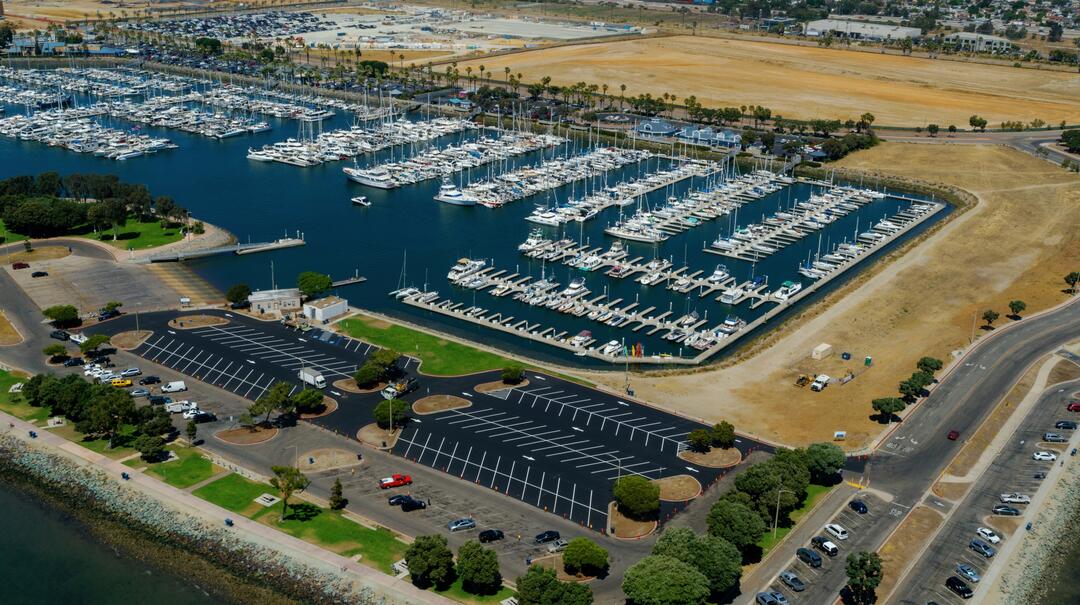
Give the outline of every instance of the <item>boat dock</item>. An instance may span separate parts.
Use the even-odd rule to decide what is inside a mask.
[[[305,240],[298,238],[283,238],[270,242],[252,243],[242,244],[238,243],[233,245],[215,248],[182,250],[151,255],[140,261],[144,263],[175,262],[230,253],[238,255],[243,255],[305,245]]]

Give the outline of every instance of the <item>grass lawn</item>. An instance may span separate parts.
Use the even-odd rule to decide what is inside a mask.
[[[42,407],[32,407],[24,401],[21,395],[8,393],[8,391],[14,384],[25,381],[27,379],[18,377],[0,369],[0,410],[23,420],[31,422],[37,422],[49,418],[49,409]]]
[[[247,479],[237,474],[229,474],[194,491],[194,495],[231,511],[251,516],[263,510],[262,506],[253,502],[258,497],[265,493],[275,494],[276,490],[268,484],[258,483]]]
[[[129,219],[125,225],[117,229],[118,238],[113,240],[113,229],[97,233],[89,233],[79,236],[102,241],[122,250],[133,249],[143,249],[157,247],[178,241],[182,238],[181,229],[179,225],[163,229],[159,221],[145,222]]]
[[[149,464],[145,472],[152,475],[177,488],[184,489],[203,481],[224,470],[216,466],[196,450],[189,447],[176,446],[169,449],[177,455],[179,459]],[[147,466],[140,458],[127,461],[136,466]]]
[[[771,528],[762,539],[757,543],[762,549],[762,557],[764,557],[771,549],[781,542],[784,538],[813,507],[832,490],[834,486],[824,486],[812,484],[807,487],[807,497],[802,507],[790,513],[791,527],[779,527],[774,538]]]
[[[504,586],[496,593],[492,595],[474,595],[465,591],[463,587],[461,578],[458,578],[453,584],[444,591],[432,590],[438,594],[462,603],[473,604],[497,603],[515,595],[514,591]]]
[[[0,244],[9,243],[20,241],[27,238],[25,236],[8,231],[2,220],[0,220]]]
[[[113,440],[114,447],[109,448],[109,441],[105,439],[88,439],[81,433],[75,430],[74,424],[70,422],[51,431],[90,450],[114,459],[120,459],[131,455],[137,452],[127,444],[133,440],[136,427],[132,425],[123,425],[119,433]]]

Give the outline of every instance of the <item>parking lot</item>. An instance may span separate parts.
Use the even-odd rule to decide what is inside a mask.
[[[1074,431],[1054,428],[1058,420],[1080,421],[1080,414],[1065,411],[1066,399],[1078,396],[1068,390],[1058,390],[1043,395],[1013,434],[1001,452],[996,456],[964,499],[955,505],[955,511],[907,577],[891,602],[912,605],[935,601],[941,604],[958,604],[966,601],[947,588],[944,581],[951,576],[961,576],[956,570],[959,564],[969,565],[980,579],[997,559],[983,556],[969,547],[971,540],[979,537],[976,532],[979,527],[993,529],[1002,539],[991,547],[998,551],[1002,549],[1015,531],[1023,531],[1028,516],[1026,504],[1016,503],[1007,504],[1020,510],[1021,517],[993,515],[992,508],[1002,503],[999,497],[1003,494],[1019,493],[1033,498],[1045,482],[1036,475],[1048,472],[1060,462],[1033,460],[1033,453],[1038,450],[1050,451],[1059,456],[1069,456],[1068,450],[1075,445]],[[1073,445],[1043,443],[1042,439],[1045,432],[1055,432],[1072,441]],[[924,502],[930,506],[944,507],[949,505],[931,494]],[[960,577],[978,595],[983,583]]]
[[[823,528],[814,535],[826,538],[837,546],[838,555],[830,556],[808,543],[798,545],[812,550],[820,555],[822,562],[820,567],[812,567],[796,557],[791,559],[784,570],[793,572],[807,585],[804,591],[796,592],[775,577],[767,590],[782,592],[791,603],[819,603],[832,602],[847,583],[846,570],[846,559],[849,554],[864,550],[875,550],[870,543],[875,537],[868,530],[888,516],[898,516],[906,512],[870,493],[860,493],[853,497],[865,503],[868,510],[863,515],[846,506],[830,519],[829,523],[838,524],[848,532],[848,539],[841,540],[825,532]]]

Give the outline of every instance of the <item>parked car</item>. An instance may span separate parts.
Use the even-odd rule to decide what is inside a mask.
[[[995,549],[985,542],[975,537],[969,544],[969,548],[987,558],[993,557],[996,553]]]
[[[1063,436],[1058,433],[1048,432],[1043,434],[1043,441],[1053,443],[1062,443],[1067,442],[1067,439]]]
[[[425,501],[419,499],[413,498],[411,496],[402,502],[401,507],[404,512],[410,512],[414,510],[419,510],[426,509],[427,505]]]
[[[972,567],[964,563],[959,563],[956,567],[956,572],[963,578],[973,583],[978,583],[981,578],[977,571]]]
[[[98,321],[104,321],[120,316],[120,312],[115,309],[110,310],[104,310],[98,314]]]
[[[1018,516],[1022,513],[1020,510],[1014,507],[1005,505],[995,505],[992,510],[992,513],[996,515],[1007,516]]]
[[[805,590],[806,586],[805,584],[794,571],[789,570],[781,573],[779,576],[780,581],[796,592],[801,592]]]
[[[846,540],[848,537],[848,531],[838,524],[832,523],[825,525],[824,529],[828,533],[840,540]]]
[[[505,537],[503,531],[496,529],[488,529],[481,531],[478,535],[478,540],[482,543],[487,543],[501,540]]]
[[[1071,401],[1067,406],[1067,410],[1071,412],[1080,412],[1080,401]]]
[[[758,605],[778,605],[776,600],[771,593],[767,592],[760,592],[756,594],[755,603]]]
[[[979,527],[976,531],[977,535],[991,544],[998,544],[1001,540],[1001,536],[991,529],[984,527]]]
[[[868,508],[864,501],[857,500],[852,500],[849,504],[849,508],[859,514],[868,514]]]
[[[66,367],[73,367],[80,366],[84,364],[84,359],[80,357],[73,357],[66,360],[63,364]]]
[[[1034,473],[1033,478],[1038,479],[1044,479],[1047,477],[1047,473],[1042,471]]]
[[[1013,493],[1000,494],[999,498],[1002,503],[1009,503],[1030,504],[1031,500],[1030,496],[1025,494]]]
[[[148,389],[142,388],[137,388],[130,391],[131,396],[136,398],[147,397],[151,394]]]
[[[173,381],[162,385],[161,390],[164,393],[172,393],[186,391],[187,389],[186,383],[183,381]]]
[[[31,266],[28,263],[24,262],[14,262],[13,264],[12,262],[12,268],[15,270],[27,269]]]
[[[398,474],[393,475],[379,480],[379,485],[380,489],[385,489],[410,485],[413,483],[410,475]]]
[[[808,548],[802,547],[797,549],[796,554],[797,558],[812,568],[817,568],[822,566],[822,559],[819,554]]]
[[[948,589],[964,599],[972,598],[973,594],[972,589],[961,579],[955,576],[951,576],[946,580],[945,584]]]
[[[551,553],[555,553],[562,552],[568,546],[568,542],[565,540],[560,538],[548,544],[547,548],[547,552]]]
[[[50,334],[50,338],[62,341],[66,341],[70,339],[70,334],[63,330],[53,330]]]
[[[535,536],[534,542],[537,544],[542,544],[556,540],[561,538],[560,532],[552,530],[547,530]]]
[[[1056,429],[1071,430],[1076,430],[1078,425],[1075,421],[1061,420],[1056,423],[1055,426]]]
[[[44,271],[35,271],[31,273],[31,277],[34,278],[40,278],[49,276],[48,272]]]
[[[144,377],[138,381],[139,385],[146,386],[160,383],[161,379],[156,376],[150,375]]]
[[[148,402],[152,405],[166,405],[172,402],[171,398],[163,396],[148,396]]]
[[[131,378],[129,377],[137,376],[142,374],[141,370],[137,367],[132,367],[126,369],[121,372],[121,376]]]
[[[950,430],[947,435],[948,439],[953,441],[957,440],[960,435],[959,431],[955,430]]]
[[[838,547],[833,542],[822,536],[816,536],[812,538],[811,543],[815,548],[824,552],[831,557],[836,556],[839,552]]]
[[[211,412],[204,410],[196,410],[192,418],[196,423],[202,423],[211,422],[217,420],[216,415]]]
[[[1044,461],[1054,461],[1058,458],[1056,454],[1048,451],[1036,451],[1033,455],[1033,460]]]
[[[447,526],[449,531],[454,532],[474,529],[476,526],[476,522],[471,518],[462,518],[448,523]]]
[[[388,498],[388,504],[392,506],[399,506],[408,499],[411,497],[404,494],[396,494]]]

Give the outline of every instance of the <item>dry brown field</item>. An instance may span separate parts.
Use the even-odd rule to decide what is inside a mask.
[[[976,113],[995,125],[1003,121],[1041,119],[1049,123],[1080,122],[1080,74],[799,46],[743,40],[679,36],[547,48],[458,64],[484,65],[492,73],[501,74],[506,65],[530,83],[548,75],[557,86],[582,81],[609,85],[609,93],[618,94],[621,83],[627,85],[627,95],[671,93],[681,101],[691,94],[707,106],[763,105],[788,118],[857,118],[864,112],[874,113],[878,125],[924,126],[929,123],[967,127],[969,117]]]
[[[918,358],[926,354],[945,360],[970,341],[973,319],[985,309],[997,309],[1004,324],[1008,300],[1025,300],[1028,315],[1066,300],[1064,276],[1080,266],[1080,178],[1044,161],[1005,147],[887,143],[842,159],[839,166],[953,184],[977,195],[979,203],[890,264],[871,268],[872,276],[854,281],[784,325],[773,345],[732,366],[679,375],[645,374],[630,379],[639,398],[713,422],[726,418],[740,430],[795,446],[830,439],[834,430],[848,430],[847,447],[856,448],[867,443],[885,427],[871,420],[871,399],[895,395],[898,382],[910,375]],[[820,365],[808,359],[813,347],[823,342],[854,355],[850,367],[857,370],[864,355],[873,356],[874,365],[845,386],[832,386],[819,393],[793,386],[798,374],[821,368],[836,376],[841,363],[836,355]],[[588,377],[617,389],[622,387],[622,374],[593,374]]]

